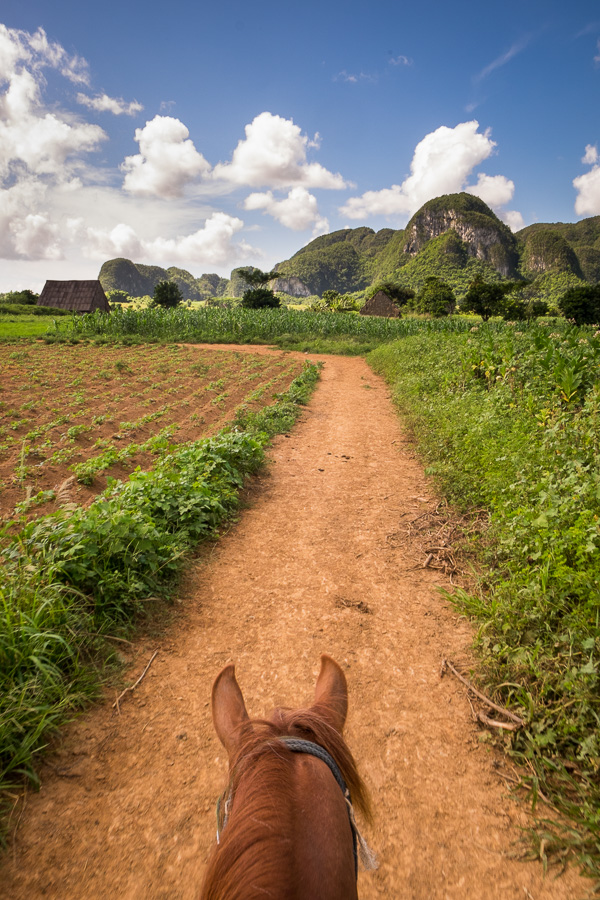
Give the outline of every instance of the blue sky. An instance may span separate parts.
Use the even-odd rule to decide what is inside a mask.
[[[0,16],[0,290],[42,286],[46,278],[95,278],[104,259],[122,255],[135,261],[228,275],[233,266],[252,264],[265,269],[288,257],[319,233],[362,225],[401,228],[427,198],[464,189],[480,195],[514,230],[536,221],[573,221],[600,213],[599,101],[600,83],[600,6],[591,0],[566,4],[557,0],[507,0],[502,4],[465,2],[307,2],[292,5],[266,0],[254,5],[228,0],[210,5],[179,0],[159,4],[111,0],[95,5],[67,0],[3,0]]]

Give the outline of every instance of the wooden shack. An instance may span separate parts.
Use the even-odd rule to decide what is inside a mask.
[[[89,313],[98,310],[106,312],[110,311],[109,303],[99,280],[67,281],[61,281],[47,280],[36,305],[68,310],[77,313]]]
[[[395,304],[385,292],[380,290],[369,299],[360,311],[360,315],[365,315],[389,317],[398,317],[401,315],[399,307]]]

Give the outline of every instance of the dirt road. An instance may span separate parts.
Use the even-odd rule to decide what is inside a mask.
[[[195,898],[215,831],[215,801],[225,781],[226,759],[210,722],[209,698],[213,678],[226,663],[234,660],[250,714],[265,715],[276,705],[298,705],[310,701],[321,652],[332,654],[346,670],[350,691],[350,710],[346,736],[371,792],[376,816],[374,827],[364,833],[381,861],[376,873],[360,873],[360,898],[443,898],[564,900],[587,896],[587,883],[571,870],[560,878],[544,877],[540,864],[513,859],[527,812],[511,799],[493,764],[497,758],[481,740],[462,686],[450,676],[440,680],[440,663],[445,654],[468,668],[471,627],[445,604],[435,589],[446,582],[439,572],[413,568],[424,562],[418,547],[405,536],[406,523],[437,504],[393,410],[385,384],[359,359],[326,357],[319,388],[292,434],[276,438],[269,466],[249,490],[249,504],[234,527],[215,546],[203,550],[186,577],[181,593],[181,612],[161,639],[145,639],[137,649],[131,672],[133,681],[156,648],[159,653],[138,690],[122,702],[120,716],[106,703],[71,726],[43,771],[43,791],[28,797],[13,844],[0,869],[0,893],[5,900],[120,898],[140,900]]]

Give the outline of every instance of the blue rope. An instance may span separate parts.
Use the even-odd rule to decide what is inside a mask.
[[[326,764],[330,770],[342,792],[347,804],[349,821],[351,829],[353,842],[353,852],[355,867],[355,875],[358,879],[357,829],[351,811],[351,796],[348,788],[337,764],[331,755],[321,746],[311,741],[289,737],[282,737],[277,739],[281,743],[285,744],[290,751],[312,755]],[[217,842],[220,843],[220,835],[227,823],[231,796],[231,787],[217,800]],[[224,800],[224,810],[222,805]]]

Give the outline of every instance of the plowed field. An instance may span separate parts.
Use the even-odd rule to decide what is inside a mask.
[[[91,345],[0,344],[0,521],[21,513],[30,516],[52,512],[60,502],[85,503],[106,486],[106,476],[122,478],[138,466],[149,469],[155,457],[172,445],[214,434],[243,409],[257,409],[273,401],[273,395],[286,389],[302,368],[302,361],[280,353],[268,356],[253,353],[225,352],[178,345],[108,348]]]

